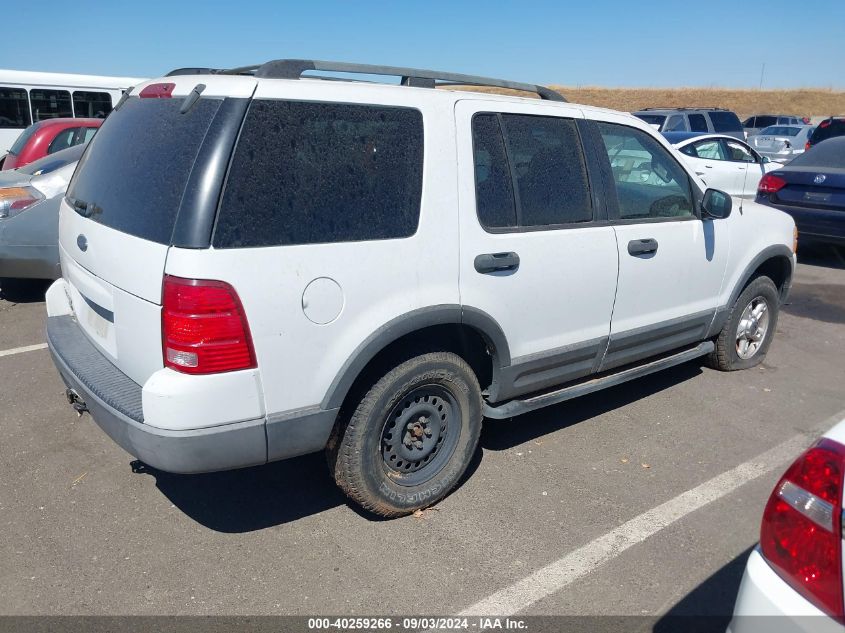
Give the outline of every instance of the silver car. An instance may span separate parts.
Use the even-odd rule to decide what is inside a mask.
[[[805,146],[815,127],[807,125],[774,125],[763,129],[759,134],[748,137],[748,142],[760,155],[768,158],[772,161],[783,164],[787,163],[805,151]]]
[[[0,172],[0,278],[56,279],[61,275],[58,253],[58,211],[59,205],[84,149],[84,144],[51,154],[19,169]]]

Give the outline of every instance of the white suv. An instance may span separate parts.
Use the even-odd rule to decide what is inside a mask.
[[[83,156],[59,213],[62,277],[47,291],[48,342],[74,408],[89,411],[101,428],[130,453],[153,467],[174,472],[197,472],[244,467],[327,449],[332,474],[346,494],[372,512],[393,517],[435,503],[457,485],[476,449],[483,418],[507,418],[704,355],[720,370],[747,368],[761,362],[774,334],[779,305],[788,291],[794,264],[794,223],[788,215],[745,200],[737,213],[728,195],[705,187],[667,142],[632,115],[571,104],[544,87],[428,71],[291,60],[226,71],[180,72],[138,86],[115,108]],[[400,75],[400,86],[301,77],[308,70]],[[537,92],[542,100],[434,88],[440,82],[486,84]]]

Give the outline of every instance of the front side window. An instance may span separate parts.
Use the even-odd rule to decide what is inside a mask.
[[[702,114],[689,114],[688,117],[691,131],[698,132],[707,132],[708,128],[705,116]]]
[[[668,118],[663,131],[686,131],[686,127],[685,120],[683,115],[673,115]]]
[[[480,113],[473,118],[473,137],[475,160],[476,198],[478,216],[482,225],[490,229],[548,227],[591,221],[592,217],[591,197],[579,134],[574,119],[529,115]]]
[[[6,129],[25,128],[31,124],[30,114],[26,91],[22,89],[12,88],[0,87],[0,129]]]
[[[112,110],[112,102],[110,94],[105,92],[78,91],[74,91],[73,96],[73,105],[75,116],[83,118],[105,118]]]
[[[72,117],[71,96],[68,91],[40,89],[34,89],[30,91],[30,98],[34,122],[47,119],[56,118]]]
[[[729,155],[729,160],[735,162],[756,163],[756,158],[748,148],[739,142],[726,141],[727,150]]]
[[[728,160],[728,156],[725,148],[719,140],[707,140],[694,144],[695,150],[695,154],[698,158],[723,161]]]
[[[620,218],[638,220],[694,217],[694,212],[688,174],[663,146],[643,131],[623,125],[597,122],[606,149],[616,187]]]
[[[420,216],[423,164],[423,117],[417,109],[389,106],[267,100],[254,100],[249,107],[227,177],[213,239],[214,247],[235,248],[407,238],[416,232]]]

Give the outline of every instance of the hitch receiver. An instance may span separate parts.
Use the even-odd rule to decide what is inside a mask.
[[[84,401],[74,389],[67,388],[65,394],[68,401],[77,413],[80,418],[83,413],[88,411],[88,407]]]

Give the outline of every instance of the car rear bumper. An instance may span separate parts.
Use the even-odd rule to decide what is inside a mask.
[[[830,210],[774,204],[765,197],[757,196],[757,202],[787,213],[793,217],[799,234],[799,240],[821,241],[835,243],[845,243],[845,211]]]
[[[733,618],[728,628],[728,633],[775,633],[788,631],[798,633],[825,633],[830,632],[843,633],[845,628],[833,619],[827,616],[787,584],[771,567],[762,556],[757,548],[750,554],[740,586],[734,610]]]
[[[280,414],[199,429],[175,430],[154,427],[143,423],[142,386],[135,383],[108,360],[89,340],[72,316],[66,314],[47,318],[47,343],[55,364],[68,389],[69,401],[76,401],[78,407],[88,411],[101,429],[128,453],[155,468],[173,473],[192,473],[216,471],[251,466],[321,450],[326,444],[338,411],[317,409]]]

